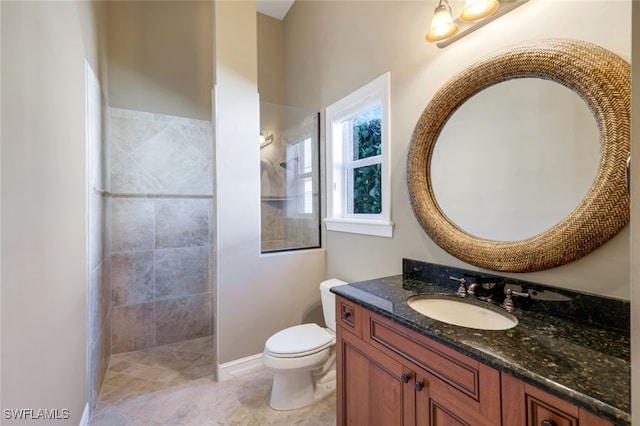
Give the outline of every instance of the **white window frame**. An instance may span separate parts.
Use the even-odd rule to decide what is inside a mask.
[[[386,237],[393,237],[393,224],[391,220],[390,137],[390,107],[389,102],[390,74],[388,72],[329,106],[325,110],[326,132],[326,144],[327,216],[324,221],[328,231],[346,232]],[[381,214],[348,214],[347,209],[347,163],[351,167],[381,163]],[[365,159],[353,161],[347,149],[351,146],[343,134],[342,123],[377,107],[381,107],[381,155]]]
[[[313,162],[314,139],[310,134],[295,142],[287,142],[285,145],[287,150],[291,148],[296,150],[295,164],[292,170],[287,169],[285,175],[287,180],[286,184],[290,189],[288,196],[293,198],[287,205],[287,217],[301,217],[305,218],[312,217],[315,213],[313,204],[313,198],[316,193],[313,187],[313,180],[315,168],[311,164],[311,170],[307,172],[304,171],[304,158],[302,158],[310,149],[311,161]],[[311,193],[311,211],[306,213],[305,209],[307,200],[305,191],[301,191],[301,187],[307,179],[311,179],[312,190]],[[293,159],[286,157],[284,162],[292,161]],[[304,146],[308,140],[309,146]]]

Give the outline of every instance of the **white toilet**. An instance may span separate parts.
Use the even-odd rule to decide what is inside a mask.
[[[271,409],[279,410],[290,410],[304,407],[322,399],[334,393],[336,388],[335,356],[335,331],[336,327],[335,316],[335,295],[329,291],[331,287],[348,284],[338,279],[331,279],[320,283],[321,298],[324,318],[327,328],[323,328],[316,324],[312,323],[293,326],[276,333],[266,341],[262,359],[265,368],[274,373],[270,402]]]

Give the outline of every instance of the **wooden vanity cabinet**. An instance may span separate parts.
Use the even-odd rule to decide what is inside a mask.
[[[342,298],[337,296],[336,312],[337,324],[337,425],[424,426],[613,426],[613,424],[563,400],[529,385],[514,377],[485,365],[452,349]]]
[[[532,386],[506,373],[502,373],[503,425],[560,426],[614,426],[614,424],[564,400]]]
[[[424,337],[343,299],[337,298],[337,370],[338,425],[377,425],[384,426],[401,425],[405,426],[414,425],[450,426],[461,425],[494,426],[500,424],[500,377],[499,372]],[[345,324],[342,314],[346,304],[358,321],[355,326]]]

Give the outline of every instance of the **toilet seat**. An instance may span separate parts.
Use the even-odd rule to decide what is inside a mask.
[[[280,358],[296,358],[311,355],[322,351],[331,346],[335,343],[335,335],[314,323],[309,323],[290,327],[278,332],[269,338],[265,344],[265,352],[273,357]]]

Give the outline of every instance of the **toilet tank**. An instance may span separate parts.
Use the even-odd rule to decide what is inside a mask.
[[[330,292],[330,289],[335,286],[344,285],[349,283],[336,279],[330,279],[322,282],[320,285],[321,299],[325,323],[327,327],[334,331],[336,330],[335,305],[335,294]]]

